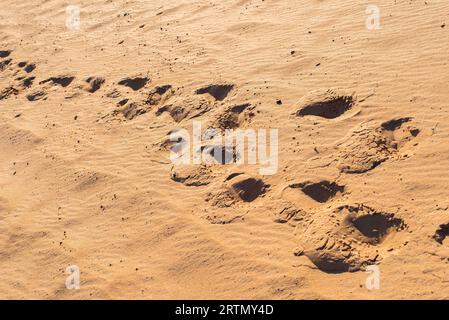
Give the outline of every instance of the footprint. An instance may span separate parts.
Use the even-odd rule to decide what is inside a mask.
[[[35,91],[27,95],[26,96],[27,100],[31,101],[35,101],[43,99],[45,100],[47,98],[47,94],[43,91],[41,90],[37,90],[39,91]]]
[[[0,61],[0,71],[2,71],[8,67],[12,61],[12,59],[4,59],[6,60]]]
[[[51,77],[40,82],[39,81],[39,85],[48,84],[46,85],[57,86],[66,87],[70,85],[75,78],[75,77],[71,76],[63,75],[61,76]],[[48,96],[46,90],[45,86],[41,86],[30,93],[26,94],[26,99],[31,102],[41,100],[46,100]],[[23,77],[23,81],[21,83],[21,87],[24,89],[30,88],[35,80],[34,76],[29,77]],[[23,69],[28,65],[25,61],[21,65]]]
[[[348,115],[353,115],[360,110],[356,107],[356,100],[353,96],[331,90],[324,91],[326,92],[318,91],[313,91],[300,100],[295,107],[297,109],[295,115],[299,117],[304,117],[309,116],[320,117],[326,119],[335,119],[340,117],[345,114]]]
[[[134,102],[129,102],[131,103],[125,104],[129,101],[126,99],[121,101],[121,102],[125,103],[124,107],[121,108],[113,111],[113,116],[122,115],[125,119],[129,120],[133,120],[136,117],[145,114],[148,110],[143,106],[138,103]],[[120,106],[120,101],[119,104]]]
[[[157,117],[164,113],[168,113],[174,121],[179,122],[185,119],[190,119],[198,117],[204,114],[212,109],[213,105],[208,100],[200,98],[192,97],[188,97],[186,98],[182,98],[172,103],[165,105],[161,106],[156,112]]]
[[[282,191],[282,198],[302,208],[312,209],[316,208],[325,203],[330,202],[335,198],[342,195],[345,190],[345,186],[337,183],[325,180],[315,182],[311,181],[307,181],[299,183],[294,183],[290,185]]]
[[[172,92],[172,85],[165,85],[163,86],[157,86],[150,91],[144,98],[141,98],[136,101],[131,101],[127,98],[122,98],[117,104],[120,108],[113,111],[112,116],[123,115],[126,120],[131,120],[138,116],[145,114],[150,111],[152,107],[166,101],[170,96]],[[187,114],[182,112],[186,109],[180,107],[179,109],[172,107],[172,105],[166,105],[168,106],[160,107],[156,112],[157,116],[165,112],[169,112],[176,121],[181,121]],[[107,93],[107,96],[111,98],[117,98],[121,96],[120,92],[115,89]]]
[[[337,273],[350,272],[354,272],[360,270],[362,264],[355,257],[351,257],[349,253],[345,253],[344,251],[350,251],[345,249],[344,244],[337,244],[339,250],[327,250],[325,247],[319,250],[307,251],[304,253],[320,271],[332,274]],[[376,261],[372,261],[368,264],[372,264]],[[330,239],[326,239],[326,245],[329,240]],[[332,245],[335,245],[335,242],[332,242]]]
[[[215,100],[222,101],[227,97],[229,93],[234,87],[234,85],[230,84],[225,84],[221,85],[217,84],[213,84],[196,90],[196,94],[208,94],[212,96]]]
[[[280,210],[276,216],[274,220],[274,222],[283,224],[286,223],[292,222],[295,224],[300,222],[298,221],[304,221],[308,222],[311,221],[307,218],[310,216],[305,210],[296,208],[295,206],[291,205],[287,205]]]
[[[8,57],[11,53],[13,51],[9,50],[0,50],[0,58],[4,58]]]
[[[0,92],[0,100],[8,99],[11,95],[18,95],[19,93],[19,91],[14,87],[10,86],[5,88]]]
[[[34,76],[30,76],[26,73],[21,70],[21,68],[25,70],[29,64],[25,62],[21,62],[9,70],[10,85],[7,87],[2,89],[0,93],[0,100],[8,99],[11,95],[18,95],[32,86],[36,77]],[[11,59],[9,59],[8,65]]]
[[[101,88],[101,86],[105,83],[105,79],[101,77],[90,77],[85,80],[86,84],[87,82],[87,86],[86,90],[91,93],[94,93]]]
[[[43,84],[50,83],[53,85],[58,85],[64,87],[66,87],[70,85],[75,78],[76,77],[70,76],[66,76],[65,75],[61,76],[51,77],[47,79],[40,82],[40,84]]]
[[[154,106],[159,104],[165,100],[171,95],[172,91],[172,86],[170,85],[163,85],[161,86],[157,86],[149,92],[145,101],[145,103],[149,105]]]
[[[242,174],[232,178],[226,182],[228,184],[229,188],[234,194],[237,197],[241,200],[245,202],[251,202],[255,200],[263,194],[264,194],[269,186],[262,181],[261,179],[255,178],[245,174]]]
[[[23,69],[26,73],[30,73],[36,69],[36,65],[34,63],[22,62],[17,63],[18,67]]]
[[[354,237],[363,242],[371,244],[380,244],[387,236],[387,235],[394,231],[402,231],[406,226],[401,218],[395,218],[393,214],[377,211],[364,205],[350,206],[352,205],[345,205],[336,209],[335,213],[346,215],[344,223]]]
[[[204,165],[178,165],[172,167],[170,177],[173,181],[181,183],[187,186],[204,186],[210,184],[214,180],[215,176],[210,167],[203,164]]]
[[[156,111],[156,115],[159,116],[163,113],[167,112],[167,114],[168,112],[174,121],[179,122],[188,117],[189,112],[185,107],[178,105],[165,105],[160,108]]]
[[[420,130],[413,123],[413,117],[407,117],[405,118],[398,118],[382,123],[379,130],[384,136],[393,141],[393,143],[398,150],[402,148],[406,144],[420,134]]]
[[[229,108],[217,117],[213,125],[214,129],[215,128],[221,129],[223,131],[227,129],[235,129],[241,126],[241,124],[245,122],[249,122],[254,115],[253,111],[254,107],[248,103],[234,106]]]
[[[130,101],[128,100],[130,99],[127,98],[123,99],[117,102],[118,107],[119,106],[123,106],[125,105]]]
[[[21,83],[24,88],[28,88],[32,86],[34,81],[36,77],[32,76],[30,77],[28,77],[24,78],[22,82]]]
[[[412,118],[398,118],[383,123],[379,126],[367,123],[362,124],[355,128],[345,137],[341,143],[337,144],[338,153],[336,157],[337,159],[337,165],[341,172],[352,174],[357,174],[369,171],[391,158],[401,158],[401,152],[406,145],[420,134],[420,130],[412,124]]]
[[[402,118],[399,118],[390,120],[385,122],[381,124],[381,127],[385,130],[390,131],[394,131],[398,129],[405,123],[409,122],[414,118],[410,117],[406,117]]]
[[[120,85],[126,86],[130,88],[135,91],[139,90],[145,86],[150,80],[148,77],[144,76],[134,76],[132,77],[127,77],[122,79],[117,83]]]
[[[218,190],[208,193],[205,200],[215,207],[222,208],[228,208],[239,202],[242,203],[249,203],[254,201],[258,198],[265,194],[269,187],[269,186],[260,179],[246,174],[237,174],[227,178],[226,180]]]
[[[447,224],[441,224],[433,236],[433,239],[440,244],[444,244],[443,243],[447,236],[449,236],[449,223]]]
[[[406,243],[404,237],[398,234],[408,227],[402,220],[391,213],[379,211],[362,204],[339,206],[330,212],[315,212],[313,221],[303,230],[298,230],[303,252],[319,270],[328,273],[352,272],[365,269],[369,265],[380,263],[383,257],[389,250],[401,247]],[[396,236],[390,237],[394,232]]]
[[[121,92],[115,88],[113,89],[112,89],[106,93],[106,97],[114,99],[119,98],[121,96]]]
[[[296,184],[290,185],[291,188],[298,188],[305,194],[314,200],[320,203],[324,203],[328,201],[339,193],[344,192],[346,186],[339,185],[335,182],[331,182],[325,180],[315,183],[311,182],[307,182]]]

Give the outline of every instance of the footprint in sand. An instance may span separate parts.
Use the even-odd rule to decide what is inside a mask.
[[[171,173],[170,177],[173,181],[181,183],[187,186],[195,186],[195,187],[208,185],[214,180],[216,176],[209,166],[205,165],[181,165],[177,166],[172,166]]]
[[[8,99],[10,96],[17,95],[19,94],[19,90],[12,86],[10,86],[5,88],[0,91],[0,100]]]
[[[66,75],[59,75],[61,76],[56,76],[48,78],[39,82],[39,87],[34,90],[26,95],[27,100],[31,102],[41,100],[45,100],[49,97],[47,91],[52,87],[61,87],[66,88],[72,83],[75,78],[74,76]],[[34,77],[29,77],[31,78],[24,79],[24,84],[30,81],[34,81]],[[26,68],[29,65],[25,63],[22,68]]]
[[[343,195],[346,190],[346,187],[335,182],[326,180],[316,181],[318,182],[308,181],[291,184],[282,191],[282,198],[303,208],[316,208],[323,204],[330,202]]]
[[[50,84],[54,86],[68,87],[72,82],[75,78],[75,77],[67,75],[63,75],[59,76],[51,77],[40,82],[39,84]]]
[[[25,88],[29,88],[33,85],[34,81],[36,78],[35,76],[32,76],[28,77],[20,77],[16,79],[16,80],[20,81],[22,87]]]
[[[311,117],[315,119],[319,118],[327,120],[331,120],[336,119],[341,120],[353,116],[361,110],[357,105],[356,98],[351,94],[334,90],[323,91],[319,90],[318,91],[314,91],[301,98],[299,102],[294,106],[296,110],[294,114],[298,117]]]
[[[235,129],[240,127],[244,124],[250,122],[252,117],[254,117],[254,111],[255,107],[248,103],[244,104],[241,104],[229,107],[224,111],[220,113],[213,123],[212,127],[224,131],[227,129]]]
[[[315,212],[313,222],[304,230],[297,230],[304,255],[309,258],[316,267],[323,272],[330,273],[352,272],[365,269],[367,265],[378,264],[382,259],[382,255],[393,248],[398,248],[406,244],[404,236],[389,237],[394,233],[398,234],[408,227],[402,220],[391,213],[376,210],[362,204],[340,206],[327,213]]]
[[[33,102],[31,101],[46,100],[47,98],[47,93],[41,90],[38,90],[26,95],[27,100]]]
[[[145,114],[151,110],[155,107],[163,103],[171,96],[172,92],[172,85],[164,85],[162,86],[157,86],[144,95],[144,97],[135,101],[131,101],[127,98],[120,100],[117,104],[119,108],[113,111],[112,114],[114,116],[121,115],[127,120],[132,120],[138,116]]]
[[[12,60],[13,59],[5,59],[1,61],[0,62],[0,71],[3,71],[11,64]]]
[[[126,100],[121,100],[118,104],[124,106],[120,108],[113,111],[111,115],[116,116],[120,115],[124,117],[124,119],[129,120],[133,120],[134,118],[144,114],[147,113],[147,109],[143,106],[136,102],[129,102],[128,104],[128,99],[124,99]]]
[[[8,86],[0,90],[0,100],[7,99],[12,96],[18,95],[32,86],[36,77],[29,74],[35,70],[36,66],[34,63],[24,62],[20,62],[15,65],[11,65],[12,60],[13,59],[9,58],[0,62],[0,69],[3,70],[8,66],[12,66],[7,70],[7,74],[4,76],[6,79],[10,79]],[[4,52],[4,56],[9,56],[9,54],[7,55]]]
[[[256,200],[264,196],[270,187],[260,178],[239,172],[228,175],[224,182],[219,182],[209,188],[214,190],[207,193],[205,200],[212,208],[208,208],[203,218],[207,220],[212,224],[228,224],[244,220],[245,215]]]
[[[167,99],[173,94],[173,87],[170,85],[160,85],[162,86],[157,86],[154,88],[146,95],[145,104],[152,106],[156,106],[162,103]]]
[[[247,202],[252,202],[265,193],[269,186],[260,179],[244,174],[240,175],[234,176],[230,179],[226,181],[226,186],[227,184],[229,190],[233,193],[235,197],[242,201]]]
[[[92,77],[88,77],[85,81],[86,85],[85,86],[85,90],[91,93],[94,93],[100,89],[105,82],[105,80],[103,77],[93,76]]]
[[[447,236],[449,236],[449,223],[447,224],[441,224],[433,236],[433,239],[440,244],[443,244]]]
[[[240,202],[249,203],[254,201],[258,198],[265,194],[269,187],[262,179],[241,173],[237,173],[229,176],[218,189],[208,193],[206,200],[207,202],[216,207],[226,208],[231,206],[236,203]]]
[[[0,58],[5,58],[9,56],[11,56],[9,55],[13,52],[10,50],[0,50]]]
[[[336,157],[337,161],[337,165],[341,172],[353,174],[370,171],[389,159],[405,157],[409,156],[407,152],[401,152],[407,150],[407,146],[420,134],[420,131],[413,122],[413,118],[408,117],[395,119],[382,123],[379,127],[368,123],[362,124],[352,130],[350,134],[344,138],[342,142],[337,145],[338,153]]]
[[[135,76],[126,77],[118,81],[118,84],[124,86],[128,87],[135,91],[137,91],[141,89],[147,85],[150,81],[150,78],[146,76],[139,75],[135,75]]]
[[[0,50],[0,58],[3,60],[0,60],[0,71],[2,71],[6,69],[10,64],[12,62],[12,58],[8,58],[10,55],[12,51],[10,50]]]
[[[230,92],[234,87],[234,85],[230,84],[213,84],[206,86],[196,90],[195,93],[198,94],[208,94],[212,96],[215,100],[222,101],[227,97]]]
[[[30,73],[36,69],[36,65],[34,63],[30,63],[25,61],[21,62],[20,62],[16,65],[20,68],[23,69],[26,73]]]
[[[214,107],[214,103],[208,99],[203,98],[195,96],[189,97],[177,97],[170,100],[170,103],[165,104],[157,109],[156,116],[160,116],[165,113],[168,113],[172,119],[176,122],[180,122],[186,119],[191,119],[199,117],[209,111]]]

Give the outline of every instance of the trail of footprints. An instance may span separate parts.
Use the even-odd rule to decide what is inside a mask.
[[[293,219],[299,241],[301,245],[296,254],[307,256],[319,270],[329,273],[350,272],[363,269],[368,265],[380,263],[383,252],[407,245],[407,238],[404,232],[407,228],[406,223],[394,213],[381,211],[362,204],[351,204],[341,205],[339,200],[332,206],[333,199],[345,193],[346,187],[334,181],[316,181],[289,185],[285,193],[287,201],[292,199],[291,195],[295,189],[319,204],[331,204],[325,208],[318,206],[305,210],[285,209],[280,212],[277,222],[287,223]],[[343,174],[361,174],[374,169],[386,161],[409,156],[404,152],[421,132],[411,117],[390,120],[382,123],[363,123],[351,130],[345,138],[336,145],[336,152],[330,156],[330,164],[334,164]],[[307,117],[320,118],[326,121],[338,121],[359,112],[356,99],[350,95],[329,90],[324,92],[314,92],[300,100],[294,115],[298,117]],[[387,237],[393,233],[398,233],[393,242],[388,242]]]
[[[99,121],[130,121],[151,111],[157,116],[167,115],[176,122],[193,119],[213,110],[228,108],[221,114],[217,115],[216,126],[222,129],[235,128],[255,115],[251,112],[244,112],[255,109],[251,105],[245,104],[229,107],[223,102],[235,86],[231,84],[212,84],[199,88],[192,94],[175,94],[177,89],[168,83],[149,87],[152,82],[148,74],[137,74],[122,78],[112,84],[112,88],[103,93],[105,97],[116,100],[116,107],[110,112],[103,115]],[[95,93],[104,87],[107,83],[105,78],[98,76],[91,76],[79,81],[72,75],[64,74],[50,77],[37,82],[36,77],[33,73],[37,64],[25,62],[14,63],[12,56],[12,50],[1,50],[0,55],[0,70],[3,74],[1,78],[8,79],[8,85],[0,90],[0,100],[5,100],[13,96],[17,96],[24,93],[27,100],[31,102],[48,99],[49,95],[62,89],[66,99],[74,97],[82,92]],[[244,117],[240,117],[241,113],[245,113]],[[127,89],[132,90],[129,95]]]
[[[271,202],[277,202],[276,207],[281,208],[273,219],[277,223],[286,223],[294,227],[299,245],[294,255],[300,256],[304,255],[321,271],[328,273],[352,272],[365,269],[369,265],[380,263],[387,252],[407,246],[408,226],[400,216],[401,212],[389,212],[370,207],[361,203],[351,203],[346,195],[347,186],[341,184],[337,181],[320,180],[318,181],[303,181],[289,184],[282,192],[281,200],[270,198]],[[334,165],[344,174],[362,174],[372,170],[386,162],[408,157],[416,144],[415,140],[422,133],[412,117],[402,117],[379,123],[364,123],[351,130],[342,142],[336,143],[336,152],[330,157],[334,159]],[[265,197],[272,188],[260,178],[241,172],[230,172],[223,166],[204,165],[198,166],[173,166],[171,179],[187,186],[210,186],[205,200],[211,208],[206,211],[205,218],[214,224],[227,224],[241,220],[259,198]],[[314,92],[301,99],[293,116],[302,118],[307,117],[324,121],[338,121],[357,114],[360,110],[354,96],[329,90],[324,92]],[[223,123],[223,127],[234,128],[239,127],[238,113],[251,106],[241,105],[228,110],[217,119],[215,124]],[[433,237],[440,245],[449,234],[449,224],[441,225]],[[212,164],[221,163],[217,158]],[[234,150],[225,150],[222,152],[234,152]]]
[[[275,215],[274,223],[287,223],[295,228],[299,244],[295,255],[306,255],[319,270],[329,273],[350,272],[360,270],[371,264],[380,263],[384,251],[391,249],[383,244],[391,233],[399,234],[394,243],[396,247],[405,246],[407,225],[396,213],[386,212],[357,203],[341,204],[348,188],[337,181],[321,180],[291,183],[283,190],[281,199],[277,201],[278,211]],[[233,84],[213,84],[198,89],[191,95],[176,95],[176,90],[172,85],[163,84],[150,88],[151,79],[146,75],[139,74],[120,79],[104,96],[117,101],[113,111],[104,115],[100,120],[111,120],[130,121],[151,111],[157,116],[168,115],[175,123],[197,118],[209,112],[217,112],[208,126],[222,130],[239,128],[249,123],[256,113],[255,107],[250,104],[227,105],[224,101],[234,88]],[[236,160],[239,156],[235,150],[215,145],[206,141],[213,138],[211,134],[200,149],[210,157],[210,164],[173,166],[171,174],[172,180],[190,187],[210,187],[205,200],[212,210],[206,210],[204,218],[215,224],[228,224],[242,219],[253,203],[270,193],[271,186],[260,178],[241,172],[231,172],[222,159]],[[331,157],[331,162],[344,174],[360,174],[373,170],[384,162],[410,156],[408,152],[421,132],[410,116],[391,120],[381,123],[363,123],[349,132],[343,141],[336,144],[336,152]],[[12,81],[0,91],[0,101],[23,93],[29,101],[46,100],[53,89],[70,87],[76,80],[72,75],[58,75],[37,82],[34,73],[37,66],[33,63],[22,61],[15,63],[11,56],[12,50],[1,50],[0,55],[0,73],[6,73]],[[299,118],[310,118],[320,121],[341,121],[361,111],[353,94],[328,90],[311,92],[299,101],[292,116]],[[85,79],[74,88],[91,94],[96,93],[107,83],[105,78],[93,76]],[[184,141],[181,136],[174,142],[167,138],[159,143],[161,149],[177,148],[176,152],[182,151]],[[449,223],[439,226],[432,238],[441,245],[449,234]],[[136,98],[127,98],[121,87],[141,94]],[[167,134],[177,135],[175,130]]]

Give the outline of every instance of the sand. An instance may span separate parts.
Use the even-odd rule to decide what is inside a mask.
[[[289,1],[269,0],[185,1],[101,0],[76,2],[80,10],[80,30],[66,25],[68,2],[59,0],[0,1],[0,299],[330,299],[415,299],[448,298],[449,230],[449,139],[449,64],[449,2],[441,0],[377,0],[380,11],[380,29],[366,28],[368,1],[338,0]],[[192,129],[194,119],[205,127],[278,129],[278,169],[275,174],[261,175],[258,165],[241,164],[174,165],[170,160],[168,133],[178,128]],[[80,269],[80,290],[66,289],[67,267],[75,265]],[[372,265],[380,271],[380,287],[369,290],[365,283]]]

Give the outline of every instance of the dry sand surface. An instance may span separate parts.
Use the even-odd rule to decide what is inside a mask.
[[[75,3],[59,0],[0,1],[0,298],[90,299],[95,298],[168,299],[192,298],[309,299],[449,298],[449,261],[449,141],[449,3],[445,0],[375,0],[380,12],[380,29],[366,28],[368,0],[210,0],[206,1],[80,0]],[[277,174],[262,175],[257,164],[174,165],[170,160],[169,132],[177,128],[191,129],[195,119],[205,128],[279,128]],[[80,290],[66,289],[67,266],[80,267]],[[368,290],[365,284],[371,264],[380,267],[380,289]],[[67,5],[80,7],[80,30],[66,26]]]

